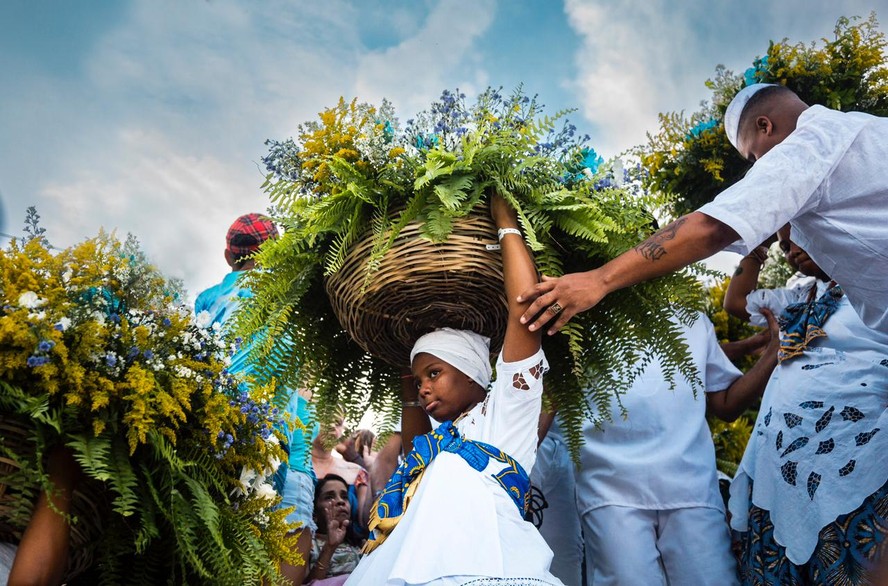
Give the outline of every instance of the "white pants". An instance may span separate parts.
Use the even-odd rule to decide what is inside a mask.
[[[576,487],[573,464],[566,445],[559,439],[549,433],[539,446],[536,460],[530,476],[532,484],[541,490],[549,506],[543,510],[543,520],[540,532],[554,554],[549,571],[569,586],[580,586],[582,578],[583,542],[580,520],[576,504]]]
[[[655,586],[660,585],[683,586],[726,586],[738,584],[735,560],[730,548],[730,535],[724,513],[716,509],[701,507],[666,510],[647,510],[616,506],[605,506],[586,512],[582,518],[585,537],[589,586]]]

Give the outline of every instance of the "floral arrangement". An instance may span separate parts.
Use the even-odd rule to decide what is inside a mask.
[[[277,435],[283,416],[272,404],[274,387],[251,385],[250,390],[226,372],[226,359],[234,349],[218,330],[200,328],[188,310],[176,304],[177,288],[146,263],[134,237],[123,243],[105,233],[59,252],[51,248],[34,222],[26,240],[13,240],[0,255],[0,418],[19,421],[26,430],[31,452],[0,438],[0,455],[18,463],[18,470],[0,477],[0,483],[21,494],[22,506],[2,522],[22,527],[27,523],[32,498],[38,490],[51,488],[43,466],[44,456],[55,444],[69,446],[86,479],[106,500],[102,507],[102,533],[95,547],[97,580],[111,584],[177,582],[256,584],[281,580],[276,565],[285,558],[297,562],[283,544],[286,511],[274,509],[279,500],[269,480],[283,456]]]
[[[429,108],[402,124],[388,101],[378,106],[345,99],[297,128],[295,138],[268,142],[266,189],[272,203],[272,213],[285,231],[280,238],[265,244],[256,257],[263,270],[251,271],[246,281],[254,294],[238,315],[238,329],[246,337],[267,327],[268,338],[290,338],[294,347],[283,352],[272,344],[255,344],[257,361],[283,366],[281,373],[286,386],[313,386],[322,417],[337,406],[356,416],[370,407],[397,418],[397,370],[361,350],[338,325],[324,290],[323,279],[339,270],[350,247],[364,237],[373,239],[365,277],[369,283],[381,259],[403,228],[413,221],[420,224],[422,237],[437,243],[448,238],[455,221],[486,205],[488,190],[496,190],[515,208],[540,272],[551,276],[594,267],[627,250],[656,228],[654,213],[666,205],[667,199],[643,190],[638,167],[624,169],[618,160],[607,165],[561,111],[549,116],[535,97],[488,88],[471,104],[460,91],[445,91]],[[596,310],[577,317],[555,337],[545,337],[546,350],[552,369],[547,377],[548,396],[559,408],[574,447],[578,447],[583,419],[601,417],[614,394],[627,388],[641,364],[657,352],[671,372],[696,380],[685,344],[676,341],[676,328],[661,315],[670,310],[687,320],[701,304],[700,286],[690,273],[678,273],[610,295]]]
[[[822,39],[822,44],[791,43],[787,40],[771,42],[766,54],[753,60],[752,65],[742,74],[734,74],[719,65],[715,77],[705,83],[712,92],[712,100],[688,117],[681,113],[660,114],[660,132],[650,136],[647,145],[639,149],[639,155],[648,174],[643,179],[648,188],[676,196],[675,207],[679,214],[690,212],[713,199],[719,193],[740,179],[750,167],[727,141],[722,122],[726,107],[741,88],[754,83],[779,83],[793,90],[808,104],[819,104],[842,111],[860,111],[882,116],[888,115],[888,61],[885,53],[886,41],[874,13],[866,20],[840,18],[835,27],[833,40]]]

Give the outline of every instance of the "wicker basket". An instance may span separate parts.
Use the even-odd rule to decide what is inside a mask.
[[[101,485],[95,482],[83,482],[74,493],[70,510],[76,521],[70,526],[69,545],[69,559],[65,579],[70,580],[89,568],[94,556],[94,551],[102,531],[101,519],[108,508]],[[19,470],[19,463],[0,454],[0,541],[18,542],[21,538],[34,503],[17,487],[3,484],[2,479]],[[0,412],[0,443],[17,455],[19,460],[26,461],[33,457],[35,447],[29,436],[28,422]],[[40,487],[33,486],[29,494],[39,494]],[[28,502],[22,502],[26,497]]]
[[[326,280],[326,289],[335,313],[343,327],[365,351],[395,366],[407,365],[410,350],[418,337],[437,328],[446,327],[471,330],[492,338],[490,351],[495,352],[501,347],[507,318],[507,307],[504,294],[501,256],[499,251],[487,248],[497,243],[496,227],[485,211],[480,209],[467,217],[454,221],[452,234],[444,243],[432,243],[420,236],[420,224],[414,221],[403,229],[364,289],[366,269],[374,239],[369,234],[352,246],[341,269]]]

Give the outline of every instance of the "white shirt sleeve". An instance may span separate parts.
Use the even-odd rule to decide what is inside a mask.
[[[706,332],[705,336],[707,347],[704,377],[704,392],[718,392],[726,390],[734,381],[742,375],[741,371],[732,363],[721,349],[711,321],[706,316],[701,316],[697,321],[702,322]]]
[[[804,213],[817,208],[822,194],[820,188],[835,166],[844,155],[862,128],[862,123],[819,106],[812,106],[800,116],[796,130],[757,161],[744,178],[718,195],[715,200],[701,207],[698,211],[726,224],[738,233],[749,253],[789,221]]]
[[[502,450],[519,462],[529,474],[536,459],[537,436],[543,388],[543,375],[548,369],[548,364],[541,348],[537,353],[521,361],[507,363],[503,361],[502,354],[498,358],[496,370],[497,376],[489,396],[484,406],[487,410],[484,429],[481,440]]]

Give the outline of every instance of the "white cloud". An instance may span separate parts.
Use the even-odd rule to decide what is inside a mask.
[[[20,174],[29,176],[17,184],[34,195],[13,200],[10,212],[13,226],[27,205],[36,204],[53,243],[63,247],[96,233],[100,226],[137,235],[152,258],[168,275],[184,277],[191,294],[219,280],[228,269],[222,258],[225,231],[238,214],[266,209],[268,200],[260,190],[264,172],[257,169],[265,138],[290,135],[298,121],[305,120],[352,86],[354,59],[360,48],[353,11],[347,2],[301,3],[270,2],[253,5],[229,1],[207,3],[137,0],[121,25],[94,43],[77,83],[38,75],[24,82],[40,99],[17,138],[39,153],[39,157],[21,155]]]
[[[377,103],[386,96],[408,117],[427,107],[430,102],[439,96],[442,89],[457,86],[469,93],[476,93],[487,85],[488,76],[480,59],[474,52],[475,42],[491,25],[496,9],[496,0],[478,0],[465,3],[446,1],[436,4],[422,25],[395,47],[363,54],[357,63],[356,94],[363,100]]]
[[[789,40],[807,42],[830,36],[838,16],[867,15],[871,9],[861,0],[849,0],[840,6],[829,0],[787,0],[783,2],[752,0],[745,2],[719,3],[697,0],[678,3],[665,0],[627,0],[617,3],[594,0],[565,0],[565,12],[571,26],[583,40],[576,57],[577,75],[573,87],[585,118],[596,126],[593,138],[595,148],[609,156],[645,142],[645,133],[658,130],[657,113],[685,110],[692,111],[710,94],[704,85],[719,63],[740,72],[750,65],[753,58],[766,53],[769,40]]]
[[[442,1],[429,8],[421,21],[414,10],[397,17],[396,46],[371,53],[362,46],[360,8],[345,0],[321,3],[278,1],[247,3],[230,0],[185,3],[174,0],[134,0],[118,26],[94,41],[78,72],[64,80],[37,73],[21,81],[15,106],[26,108],[22,122],[16,125],[16,161],[3,163],[16,177],[14,192],[34,194],[11,202],[10,223],[15,225],[27,205],[36,204],[54,244],[65,246],[96,233],[100,226],[139,237],[149,254],[168,275],[183,277],[191,295],[219,280],[227,268],[222,258],[225,230],[238,214],[265,209],[269,201],[260,190],[265,170],[256,169],[267,138],[284,138],[294,133],[298,123],[310,119],[344,94],[375,102],[387,94],[401,107],[423,107],[456,77],[461,86],[485,83],[483,65],[473,51],[474,42],[492,22],[495,0],[464,4]],[[8,139],[0,138],[0,149],[13,150]]]

